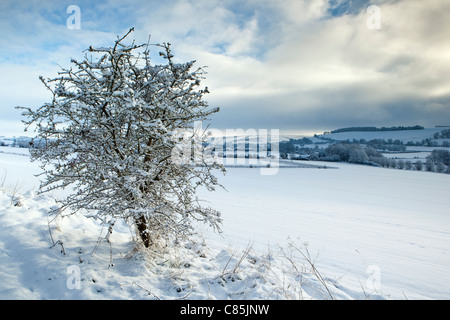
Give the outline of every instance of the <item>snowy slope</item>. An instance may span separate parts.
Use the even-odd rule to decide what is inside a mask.
[[[283,168],[274,176],[261,176],[258,169],[230,168],[226,176],[220,179],[227,189],[201,195],[222,212],[224,221],[222,237],[201,226],[198,240],[176,249],[167,247],[163,253],[150,252],[145,254],[134,247],[128,226],[118,225],[109,244],[104,237],[107,231],[95,221],[76,215],[48,223],[47,212],[54,204],[52,196],[35,196],[39,180],[33,174],[40,172],[36,163],[29,163],[27,156],[0,152],[0,295],[2,299],[281,299],[378,299],[382,298],[405,299],[448,299],[450,295],[450,218],[447,213],[450,203],[448,198],[450,175],[386,169],[336,163],[339,169]],[[304,257],[309,253],[319,275]]]
[[[318,256],[317,264],[320,271],[354,289],[369,279],[368,268],[373,266],[381,272],[381,291],[394,299],[417,298],[449,299],[450,295],[450,222],[449,209],[450,176],[443,174],[387,169],[338,163],[339,170],[280,170],[276,176],[263,177],[249,170],[230,170],[222,182],[230,188],[228,192],[218,192],[209,196],[212,205],[223,209],[225,224],[224,233],[227,240],[238,242],[242,245],[249,241],[262,250],[269,245],[286,245],[288,236],[299,242],[307,242]]]
[[[201,237],[178,248],[164,248],[160,251],[145,251],[133,245],[130,232],[126,226],[120,224],[114,231],[109,242],[105,239],[105,228],[78,214],[55,221],[47,219],[47,212],[54,204],[53,199],[28,193],[23,196],[14,197],[3,189],[0,194],[0,299],[202,299],[238,300],[297,299],[364,299],[367,295],[359,290],[355,292],[334,285],[332,281],[319,279],[309,266],[292,254],[293,249],[286,248],[283,253],[277,252],[255,255],[251,249],[243,250],[226,245],[215,247],[207,246]],[[366,297],[373,299],[385,298],[374,291]]]

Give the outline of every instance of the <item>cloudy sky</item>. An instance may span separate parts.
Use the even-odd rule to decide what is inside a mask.
[[[110,46],[118,36],[135,27],[134,37],[139,44],[146,42],[150,34],[152,42],[171,42],[174,54],[179,61],[197,60],[198,66],[207,66],[208,75],[204,82],[212,93],[205,97],[211,106],[220,106],[222,111],[212,118],[212,127],[220,129],[231,128],[277,128],[283,131],[312,132],[317,133],[346,126],[437,125],[450,125],[450,1],[446,0],[245,0],[183,0],[161,1],[138,0],[82,1],[26,1],[0,0],[0,135],[23,135],[20,112],[14,106],[38,107],[49,100],[50,96],[37,77],[55,77],[61,67],[70,67],[70,58],[81,58],[87,46]],[[80,7],[79,29],[68,28],[74,21],[74,12],[66,10],[71,4]]]

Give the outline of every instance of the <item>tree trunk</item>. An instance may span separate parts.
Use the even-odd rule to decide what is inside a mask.
[[[144,216],[140,216],[139,218],[135,220],[136,228],[137,226],[138,233],[145,247],[148,248],[150,247],[150,237],[147,228],[147,222]]]

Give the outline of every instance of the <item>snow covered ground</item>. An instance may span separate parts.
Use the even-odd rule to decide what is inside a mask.
[[[243,243],[252,241],[255,247],[263,249],[276,244],[287,245],[287,236],[298,242],[308,242],[311,250],[318,255],[317,266],[322,273],[339,280],[341,284],[354,288],[368,280],[371,270],[379,270],[381,291],[392,298],[420,299],[424,298],[445,299],[450,298],[450,259],[448,245],[450,238],[450,218],[449,214],[450,201],[447,196],[450,190],[450,176],[443,174],[387,169],[348,164],[338,163],[339,170],[286,169],[271,177],[263,177],[249,170],[230,171],[224,179],[224,184],[230,186],[229,192],[218,192],[209,196],[213,206],[222,208],[226,224],[224,230],[226,238]]]
[[[167,248],[162,252],[142,252],[133,246],[131,229],[124,225],[118,225],[112,235],[109,244],[105,238],[106,230],[96,222],[79,215],[75,215],[54,221],[47,221],[47,212],[55,204],[51,196],[36,196],[39,179],[32,174],[40,172],[36,163],[30,163],[26,155],[17,154],[20,149],[0,148],[0,221],[0,298],[5,299],[331,299],[448,299],[450,295],[450,226],[449,206],[450,175],[435,173],[388,169],[339,163],[333,164],[337,169],[297,168],[280,168],[276,175],[262,176],[257,168],[229,168],[227,175],[219,180],[228,189],[202,193],[201,198],[208,200],[213,207],[222,211],[224,222],[220,236],[200,225],[198,239],[179,248]]]

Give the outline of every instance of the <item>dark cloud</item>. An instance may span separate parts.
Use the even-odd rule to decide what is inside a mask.
[[[222,106],[221,111],[212,118],[212,125],[220,129],[231,128],[242,128],[294,130],[315,130],[319,132],[349,126],[383,126],[414,125],[418,124],[427,127],[433,127],[440,124],[450,124],[450,95],[434,99],[412,98],[402,97],[385,101],[377,101],[373,96],[361,94],[361,90],[349,90],[311,92],[308,94],[315,96],[320,94],[322,98],[320,103],[305,104],[303,97],[285,97],[285,101],[290,101],[289,107],[277,97],[235,101],[229,101],[227,105]]]

